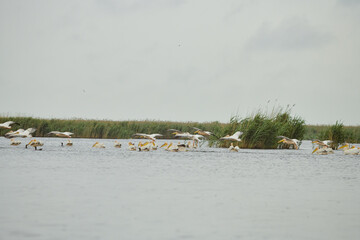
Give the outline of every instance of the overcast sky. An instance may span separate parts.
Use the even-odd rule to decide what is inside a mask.
[[[44,117],[49,118],[74,118],[124,120],[216,121],[227,122],[232,115],[247,116],[257,109],[275,106],[294,105],[292,113],[305,119],[307,124],[333,124],[338,119],[346,125],[360,125],[360,0],[317,0],[313,1],[287,0],[215,0],[102,0],[78,1],[0,0],[0,115]]]

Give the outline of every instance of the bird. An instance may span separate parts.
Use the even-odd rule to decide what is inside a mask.
[[[102,143],[97,142],[91,147],[100,148],[105,148],[105,145]]]
[[[155,141],[156,141],[156,137],[160,137],[164,135],[160,134],[149,134],[137,133],[132,136],[143,138],[148,139]]]
[[[37,149],[37,147],[45,145],[44,144],[44,143],[39,141],[35,139],[32,139],[28,144],[27,143],[25,147],[26,149],[29,145],[30,146],[34,147],[35,150],[43,150],[41,149]]]
[[[12,145],[16,146],[22,143],[19,141],[15,141],[12,137],[10,145]]]
[[[136,147],[134,143],[130,142],[128,144],[128,149],[131,151],[136,151]]]
[[[339,149],[343,149],[345,155],[359,155],[360,153],[360,149],[355,147],[356,146],[350,147],[351,146],[347,143],[346,143],[340,147],[339,148]]]
[[[182,138],[184,139],[193,140],[193,145],[194,147],[198,147],[198,145],[201,140],[201,138],[205,138],[204,137],[203,135],[195,134],[191,134],[187,132],[183,133],[179,132],[175,132],[173,133],[175,138]]]
[[[117,141],[115,141],[114,147],[119,148],[121,148],[121,143],[120,143]]]
[[[71,135],[75,134],[71,132],[62,132],[56,131],[52,131],[47,134],[48,135],[55,135],[57,137],[62,137],[71,138]]]
[[[146,142],[144,143],[140,142],[139,141],[138,146],[139,151],[150,151],[151,147],[151,146],[150,142]]]
[[[154,142],[156,141],[151,141],[150,143],[151,147],[150,145],[151,149],[152,150],[157,150],[158,149],[158,145]]]
[[[283,138],[279,141],[278,142],[278,143],[282,143],[287,144],[292,146],[296,149],[299,149],[299,140],[297,139],[291,139],[287,137],[283,136],[278,136],[278,138]]]
[[[208,137],[212,135],[213,135],[213,133],[209,131],[204,131],[198,128],[194,127],[193,127],[196,131],[195,130],[194,134],[198,134],[204,136],[204,137]]]
[[[323,147],[329,147],[329,144],[333,143],[332,142],[331,140],[327,140],[321,141],[317,139],[315,140],[313,140],[312,143],[315,144],[316,144]]]
[[[317,147],[313,150],[312,154],[315,153],[321,155],[333,154],[334,153],[333,149],[326,146],[325,146],[321,148],[319,146]]]
[[[227,135],[224,137],[220,138],[220,140],[223,140],[236,141],[240,142],[242,140],[239,137],[244,133],[242,132],[239,131],[235,132],[233,135],[229,136],[231,135]]]
[[[240,148],[237,146],[234,147],[233,143],[231,143],[230,147],[228,149],[229,151],[234,152],[238,152]]]
[[[73,146],[73,144],[68,138],[66,145],[69,146]]]
[[[12,125],[16,124],[20,125],[19,124],[13,121],[6,121],[8,122],[0,123],[0,129],[11,129]]]
[[[36,129],[34,128],[29,128],[25,130],[23,129],[19,129],[15,131],[11,131],[7,133],[4,136],[7,138],[23,137],[22,138],[28,137],[32,137],[32,135],[30,135],[36,131]]]
[[[174,152],[178,152],[179,150],[177,146],[178,145],[173,145],[173,143],[168,144],[166,141],[160,148],[165,147],[166,147],[165,150],[168,151]]]

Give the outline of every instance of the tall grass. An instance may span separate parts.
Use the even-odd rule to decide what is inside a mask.
[[[331,125],[308,125],[305,132],[304,139],[308,139],[310,140],[315,139],[326,140],[330,138],[329,133],[330,135],[329,131],[331,127]],[[343,126],[342,129],[344,139],[342,139],[346,142],[353,143],[360,143],[360,126]],[[334,125],[339,124],[338,122]]]
[[[242,141],[234,144],[241,148],[264,149],[273,149],[279,147],[277,142],[281,139],[276,138],[281,135],[302,140],[305,132],[305,121],[295,115],[295,117],[291,116],[291,108],[278,108],[269,113],[259,110],[250,116],[242,119],[237,116],[231,118],[229,124],[223,130],[223,132],[216,134],[224,136],[228,134],[230,135],[237,131],[241,131],[244,133],[241,137]],[[210,146],[228,147],[231,143],[227,141],[218,141],[213,138],[210,142]],[[286,148],[290,146],[283,145],[281,146]]]
[[[131,138],[136,133],[159,133],[164,135],[164,138],[171,138],[174,136],[167,129],[177,129],[186,132],[194,132],[193,127],[209,130],[220,129],[226,124],[215,122],[200,123],[194,122],[181,122],[159,121],[119,121],[97,120],[69,119],[71,120],[55,119],[43,119],[28,117],[0,117],[0,122],[3,122],[11,120],[21,124],[18,126],[13,126],[14,129],[22,128],[25,129],[31,127],[38,129],[33,135],[36,137],[43,137],[51,131],[67,131],[75,133],[73,137],[84,138],[103,138],[114,139]],[[2,136],[10,130],[0,130],[0,135]]]

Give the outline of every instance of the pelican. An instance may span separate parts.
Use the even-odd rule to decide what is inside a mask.
[[[159,137],[164,135],[158,134],[149,134],[137,133],[132,136],[137,136],[141,138],[149,139],[153,141],[156,141],[156,137]]]
[[[244,133],[242,132],[239,131],[235,132],[233,135],[229,136],[231,135],[227,135],[224,137],[220,138],[220,140],[223,140],[236,141],[240,142],[242,140],[239,137]]]
[[[62,137],[71,138],[71,135],[75,134],[71,132],[62,132],[56,131],[52,131],[47,134],[48,135],[54,135],[58,137]]]
[[[212,135],[213,135],[213,133],[209,131],[204,131],[198,128],[194,127],[193,127],[196,131],[195,130],[194,134],[198,134],[204,136],[204,137],[208,137]]]
[[[91,147],[100,148],[105,148],[105,145],[102,143],[97,142]]]
[[[340,147],[339,148],[339,149],[343,149],[345,155],[359,155],[360,151],[360,149],[355,147],[356,146],[354,146],[350,148],[350,145],[347,143],[346,143]]]
[[[165,143],[160,147],[164,147],[167,146],[165,149],[166,151],[177,152],[179,151],[178,147],[175,145],[172,144],[174,143],[167,144],[169,143]]]
[[[287,137],[283,136],[278,136],[278,138],[283,138],[277,143],[282,143],[286,144],[291,145],[296,149],[299,149],[299,140],[295,139],[291,139]]]
[[[26,144],[25,148],[27,148],[27,146],[31,146],[34,147],[35,150],[38,150],[37,147],[45,145],[43,144],[44,143],[36,140],[37,139],[32,139],[28,144]],[[41,150],[43,149],[38,149]]]
[[[151,146],[150,145],[151,149],[152,150],[157,150],[158,149],[158,145],[154,142],[156,141],[152,141],[150,142]]]
[[[67,140],[66,146],[73,146],[73,143],[69,140]],[[63,142],[61,142],[61,146],[64,146]]]
[[[30,135],[36,131],[36,129],[34,128],[29,128],[25,130],[23,129],[18,129],[18,130],[14,132],[15,131],[11,131],[5,134],[5,137],[8,138],[22,137],[23,138],[28,137],[32,137],[32,135]]]
[[[10,145],[12,145],[16,146],[22,143],[19,141],[15,141],[12,137]]]
[[[128,145],[128,149],[131,151],[136,151],[136,147],[134,143],[129,142]]]
[[[119,148],[121,148],[121,143],[120,143],[117,141],[115,141],[114,147]]]
[[[0,123],[0,129],[11,129],[12,126],[11,125],[16,124],[20,125],[19,124],[13,121],[6,121],[8,122]]]
[[[316,144],[323,147],[329,147],[329,144],[333,143],[332,142],[331,140],[327,140],[321,141],[317,139],[315,140],[313,140],[312,143],[315,144]]]
[[[193,144],[194,148],[197,147],[198,147],[198,143],[202,140],[200,139],[205,137],[203,135],[195,134],[191,134],[187,132],[185,133],[174,132],[174,134],[173,132],[175,138],[182,138],[186,139],[193,140]]]
[[[229,151],[234,152],[238,152],[240,148],[237,146],[234,147],[232,142],[229,148],[228,147]]]
[[[312,154],[315,153],[321,155],[333,154],[334,152],[332,148],[325,146],[321,148],[319,146],[317,147],[313,150]]]
[[[139,141],[138,146],[139,151],[150,151],[151,147],[151,144],[149,142],[145,142],[145,143],[140,142]]]

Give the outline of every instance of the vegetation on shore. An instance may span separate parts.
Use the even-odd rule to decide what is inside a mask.
[[[44,119],[28,117],[20,117],[0,116],[0,122],[12,120],[20,124],[18,126],[14,126],[13,129],[34,127],[38,130],[33,134],[36,137],[44,137],[51,131],[68,131],[76,133],[73,137],[78,138],[96,138],[123,139],[132,138],[133,134],[138,133],[161,133],[167,140],[174,137],[167,129],[177,129],[181,131],[193,133],[194,127],[213,132],[216,137],[210,137],[209,142],[210,146],[228,147],[231,143],[222,141],[218,141],[218,138],[229,134],[230,135],[237,131],[242,131],[244,135],[240,136],[243,141],[235,144],[242,148],[274,148],[279,147],[277,143],[280,139],[276,137],[280,135],[301,140],[306,139],[334,140],[334,149],[343,142],[360,143],[360,126],[344,126],[340,123],[331,126],[327,125],[305,125],[305,121],[299,117],[295,116],[291,116],[290,109],[279,109],[269,114],[259,111],[246,118],[242,118],[235,116],[230,119],[229,123],[211,122],[200,123],[194,122],[149,121],[117,121],[101,120],[65,119]],[[5,129],[0,129],[0,137],[10,130]]]

